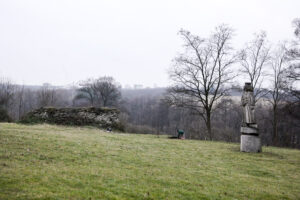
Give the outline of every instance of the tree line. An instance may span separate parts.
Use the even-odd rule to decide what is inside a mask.
[[[240,103],[240,97],[245,79],[254,87],[254,94],[256,102],[256,117],[263,143],[267,145],[284,146],[300,148],[299,80],[300,58],[300,18],[293,21],[295,40],[291,42],[284,42],[275,45],[268,42],[266,32],[260,32],[240,50],[235,51],[232,46],[234,31],[227,25],[220,25],[207,37],[201,37],[193,34],[186,30],[180,30],[179,34],[182,38],[184,43],[182,51],[175,57],[169,70],[169,74],[172,85],[167,88],[141,89],[135,90],[122,89],[120,84],[112,77],[105,76],[94,79],[88,79],[80,82],[76,86],[67,88],[57,87],[46,84],[40,87],[33,87],[16,85],[10,79],[0,78],[0,121],[16,121],[30,111],[40,107],[80,107],[84,106],[109,107],[116,107],[122,111],[121,118],[128,132],[159,134],[175,134],[177,128],[185,130],[187,139],[219,140],[238,143],[240,135],[239,131],[242,114]]]

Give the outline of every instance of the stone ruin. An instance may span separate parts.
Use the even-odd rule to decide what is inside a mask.
[[[98,108],[94,107],[78,108],[59,108],[47,107],[43,107],[30,112],[19,121],[22,123],[46,123],[62,125],[88,126],[95,126],[99,128],[105,128],[105,129],[109,128],[115,130],[123,131],[124,128],[119,119],[119,110],[112,108]]]

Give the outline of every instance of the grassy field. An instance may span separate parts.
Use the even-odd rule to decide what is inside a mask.
[[[46,125],[37,125],[31,126],[14,124],[0,123],[0,199],[118,199],[300,199],[300,151],[282,148],[264,147],[262,153],[258,154],[240,153],[238,144],[203,141],[179,140],[172,140],[165,137],[158,138],[152,135],[145,135],[106,133],[94,128],[80,128]]]

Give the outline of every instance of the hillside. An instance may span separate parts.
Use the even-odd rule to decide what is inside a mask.
[[[107,133],[94,128],[80,128],[46,125],[38,125],[30,126],[15,124],[0,123],[0,199],[300,199],[300,151],[296,150],[270,147],[264,147],[262,154],[239,153],[239,144],[203,141],[181,140],[172,140],[165,137],[159,138],[152,135],[123,134]]]

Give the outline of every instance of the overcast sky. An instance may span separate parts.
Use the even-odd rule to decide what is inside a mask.
[[[169,84],[167,72],[173,58],[182,48],[182,41],[177,33],[182,28],[186,29],[195,34],[205,37],[218,25],[222,23],[228,24],[235,29],[234,46],[238,49],[246,42],[253,38],[253,33],[265,30],[270,41],[275,43],[281,40],[288,40],[293,39],[293,29],[291,23],[294,18],[300,17],[300,0],[294,0],[202,0],[109,0],[25,0],[0,0],[0,76],[8,77],[16,83],[36,85],[47,82],[56,85],[68,85],[87,78],[108,75],[112,76],[123,85],[143,84],[145,86],[165,86]]]

